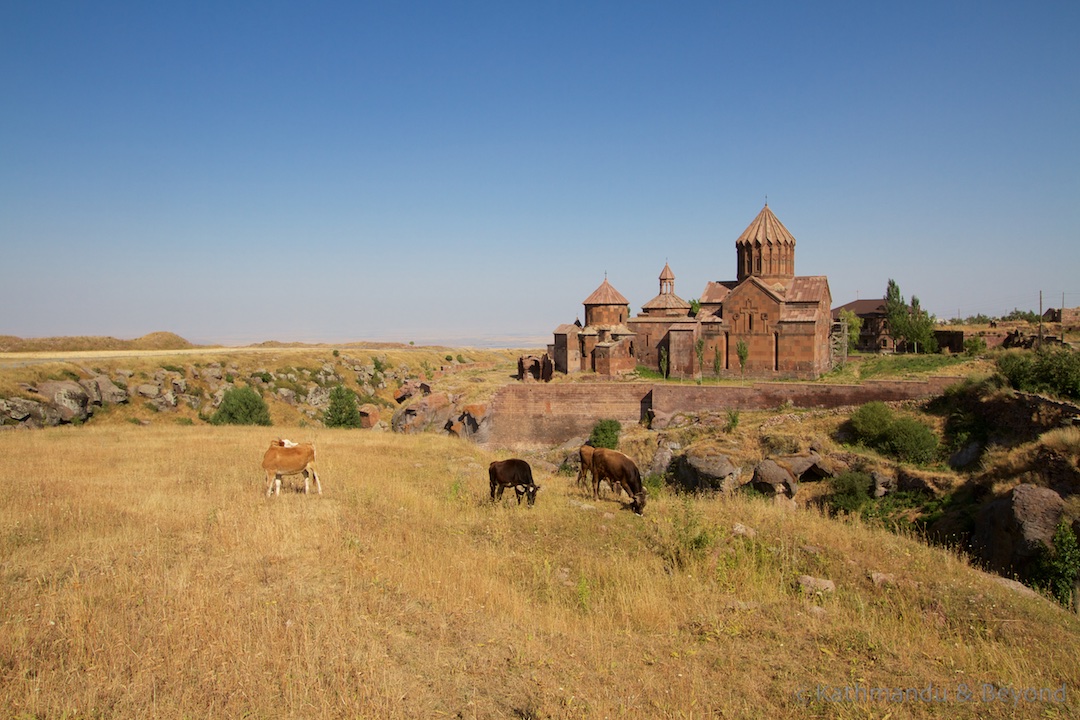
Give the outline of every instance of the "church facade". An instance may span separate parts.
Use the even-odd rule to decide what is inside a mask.
[[[566,373],[591,371],[604,376],[631,372],[640,364],[674,377],[770,377],[815,378],[832,368],[832,300],[826,276],[795,276],[795,239],[766,205],[736,241],[736,280],[708,282],[696,308],[675,293],[675,275],[667,264],[659,275],[659,294],[643,305],[640,314],[630,318],[629,302],[606,279],[585,301],[585,322],[561,325],[554,332],[554,343],[548,348],[556,371]]]

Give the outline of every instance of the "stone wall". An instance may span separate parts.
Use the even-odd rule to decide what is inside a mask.
[[[752,386],[721,386],[607,382],[552,384],[513,384],[500,389],[491,403],[491,444],[498,446],[527,445],[557,445],[576,437],[588,436],[599,419],[615,419],[624,424],[632,424],[648,418],[650,410],[669,415],[679,412],[697,412],[764,409],[788,405],[805,408],[828,408],[859,405],[874,400],[889,401],[918,400],[939,395],[959,378],[939,377],[921,381],[868,381],[858,385],[825,385],[809,383],[758,383]]]

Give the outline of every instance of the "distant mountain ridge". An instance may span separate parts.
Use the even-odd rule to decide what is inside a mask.
[[[70,336],[23,339],[15,336],[0,336],[0,352],[40,352],[73,351],[126,350],[174,350],[198,347],[185,339],[171,332],[154,332],[135,339],[126,340],[105,336]]]

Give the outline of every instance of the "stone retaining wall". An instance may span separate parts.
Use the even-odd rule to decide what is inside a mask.
[[[858,405],[874,400],[889,401],[918,400],[936,396],[959,379],[951,377],[937,377],[918,381],[870,381],[857,385],[826,385],[810,383],[757,383],[752,386],[721,386],[607,382],[552,384],[525,383],[508,385],[498,392],[491,403],[491,444],[498,446],[525,445],[557,445],[575,437],[588,436],[599,419],[615,419],[624,424],[636,423],[648,417],[650,410],[669,415],[679,412],[704,412],[734,409],[764,409],[786,405],[804,408],[828,408]]]

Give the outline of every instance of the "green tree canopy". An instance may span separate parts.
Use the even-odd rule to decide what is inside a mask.
[[[235,425],[255,425],[268,426],[272,425],[267,404],[259,394],[253,388],[245,386],[230,388],[224,393],[221,404],[210,420],[211,424],[218,425],[230,424]]]
[[[935,317],[922,309],[919,299],[913,295],[910,306],[906,303],[898,285],[893,279],[889,279],[885,299],[885,309],[890,333],[896,343],[916,352],[936,352],[938,348],[934,333]]]
[[[845,309],[840,311],[839,318],[847,327],[847,331],[848,351],[856,350],[863,321],[854,311]]]
[[[357,428],[361,427],[361,417],[357,405],[357,399],[355,393],[343,385],[338,385],[330,391],[329,405],[324,412],[324,423],[326,427],[334,427]]]

